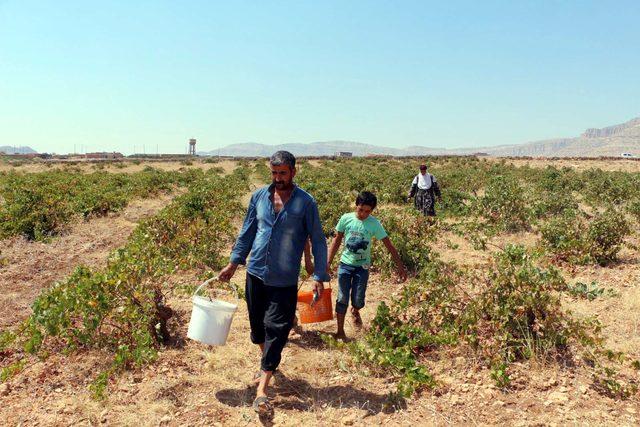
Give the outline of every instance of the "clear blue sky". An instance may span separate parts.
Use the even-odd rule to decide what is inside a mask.
[[[334,140],[347,140],[398,147],[416,145],[453,148],[516,143],[555,137],[575,136],[587,128],[616,124],[640,115],[640,1],[470,1],[448,2],[406,1],[166,1],[0,1],[0,145],[28,145],[39,151],[66,153],[83,145],[89,150],[141,151],[142,143],[149,152],[184,152],[188,137],[198,137],[198,150],[210,150],[232,143],[255,142],[269,144]]]

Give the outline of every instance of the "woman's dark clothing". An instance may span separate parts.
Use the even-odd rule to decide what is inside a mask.
[[[441,192],[438,184],[432,174],[428,174],[429,179],[427,180],[430,184],[429,188],[423,189],[424,188],[419,188],[418,183],[419,176],[416,176],[413,181],[410,192],[409,197],[414,197],[414,207],[426,216],[436,216],[435,207],[435,201],[436,197],[441,197]]]

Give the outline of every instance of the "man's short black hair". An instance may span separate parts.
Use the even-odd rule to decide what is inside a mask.
[[[365,205],[370,206],[373,211],[377,205],[377,197],[372,193],[368,191],[363,191],[358,194],[358,195],[356,199],[356,206]]]
[[[270,158],[270,165],[274,166],[278,166],[287,165],[291,169],[295,168],[296,161],[295,156],[291,153],[287,151],[281,150],[273,154]]]

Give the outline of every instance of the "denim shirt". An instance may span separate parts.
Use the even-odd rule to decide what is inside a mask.
[[[230,261],[235,264],[245,264],[247,256],[252,253],[246,269],[249,273],[261,279],[267,286],[286,287],[297,285],[302,257],[306,240],[310,235],[314,262],[314,270],[313,279],[321,282],[330,281],[326,271],[327,261],[327,248],[326,239],[323,233],[316,201],[305,191],[295,185],[290,198],[277,215],[270,197],[273,184],[256,191],[252,196],[242,228],[232,251]]]

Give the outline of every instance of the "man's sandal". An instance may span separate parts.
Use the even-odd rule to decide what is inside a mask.
[[[253,408],[255,412],[261,416],[269,415],[273,414],[273,407],[267,396],[260,396],[255,399],[253,403]]]

